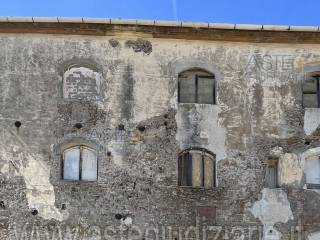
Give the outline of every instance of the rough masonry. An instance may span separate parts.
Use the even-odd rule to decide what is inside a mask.
[[[304,108],[302,104],[302,86],[307,72],[320,71],[319,33],[222,29],[208,31],[190,27],[181,29],[175,26],[154,27],[125,25],[33,23],[0,23],[0,188],[0,239],[175,239],[262,239],[267,240],[320,239],[320,191],[307,187],[305,167],[308,159],[320,156],[320,108]],[[180,152],[191,147],[205,148],[216,156],[216,187],[209,189],[178,186],[178,157]],[[71,182],[61,179],[62,153],[69,145],[78,143],[93,146],[97,149],[98,179],[93,182]],[[178,73],[193,68],[203,69],[213,74],[216,82],[216,104],[178,104]],[[266,184],[268,162],[271,158],[278,161],[278,188],[269,188]],[[307,44],[304,39],[315,42]]]

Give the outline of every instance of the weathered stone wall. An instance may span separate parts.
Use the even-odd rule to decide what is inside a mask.
[[[320,194],[305,188],[304,160],[320,147],[318,128],[320,122],[318,109],[302,109],[301,85],[307,68],[316,68],[320,57],[320,47],[316,45],[248,43],[159,39],[123,33],[112,37],[74,36],[35,34],[0,34],[0,124],[0,173],[1,181],[0,204],[0,239],[105,239],[127,237],[138,239],[155,237],[173,239],[208,237],[219,239],[288,239],[292,236],[296,239],[318,239],[320,227]],[[178,186],[178,153],[190,147],[206,148],[217,156],[217,186],[212,189],[196,189]],[[98,182],[68,182],[61,180],[61,154],[66,145],[79,142],[85,142],[96,146],[98,150]],[[202,68],[214,74],[217,81],[217,105],[177,104],[177,81],[179,72],[194,67]],[[268,190],[265,186],[266,161],[271,157],[279,159],[279,174],[281,188]],[[15,126],[16,121],[22,122],[20,127]]]

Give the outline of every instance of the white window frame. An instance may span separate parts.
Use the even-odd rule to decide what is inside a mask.
[[[303,164],[303,169],[305,176],[306,174],[305,182],[307,189],[320,189],[320,182],[319,180],[319,184],[315,183],[308,183],[307,181],[307,177],[308,173],[306,168],[307,161],[311,160],[309,159],[317,157],[320,162],[320,147],[315,147],[317,148],[313,148],[309,149],[302,153],[301,158],[301,160]],[[318,171],[319,177],[320,179],[320,164],[319,162],[319,167]]]
[[[66,181],[78,181],[93,182],[98,180],[98,162],[97,153],[96,149],[83,145],[78,145],[66,149],[63,151],[62,158],[62,171],[61,176],[62,174],[62,179]],[[73,149],[78,149],[79,151],[79,170],[78,175],[79,173],[78,179],[66,179],[65,176],[65,170],[66,153],[71,150],[75,150]],[[94,153],[95,157],[96,169],[95,179],[83,179],[82,175],[83,173],[83,151],[86,150],[87,150],[93,153]]]

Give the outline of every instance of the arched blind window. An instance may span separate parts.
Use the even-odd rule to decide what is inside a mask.
[[[91,148],[83,146],[77,146],[65,150],[63,154],[63,180],[74,180],[93,181],[97,181],[97,158],[96,151]]]
[[[216,89],[215,88],[215,80],[214,75],[202,70],[189,70],[183,72],[179,74],[178,91],[178,99],[179,103],[189,103],[212,104],[216,103],[215,97],[216,99],[215,93]]]
[[[201,187],[210,188],[215,186],[215,157],[211,154],[206,151],[202,150],[186,150],[179,155],[178,165],[179,171],[179,185],[184,186]]]

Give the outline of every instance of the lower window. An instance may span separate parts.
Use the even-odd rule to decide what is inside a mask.
[[[320,157],[318,156],[314,156],[306,159],[305,168],[306,180],[307,188],[312,189],[320,189]]]
[[[215,157],[211,154],[206,151],[202,150],[186,150],[180,154],[179,159],[178,168],[179,166],[179,186],[187,186],[198,187],[211,188],[215,186]]]
[[[97,181],[97,155],[95,150],[91,148],[84,146],[77,146],[65,150],[63,154],[63,180],[86,181]]]

